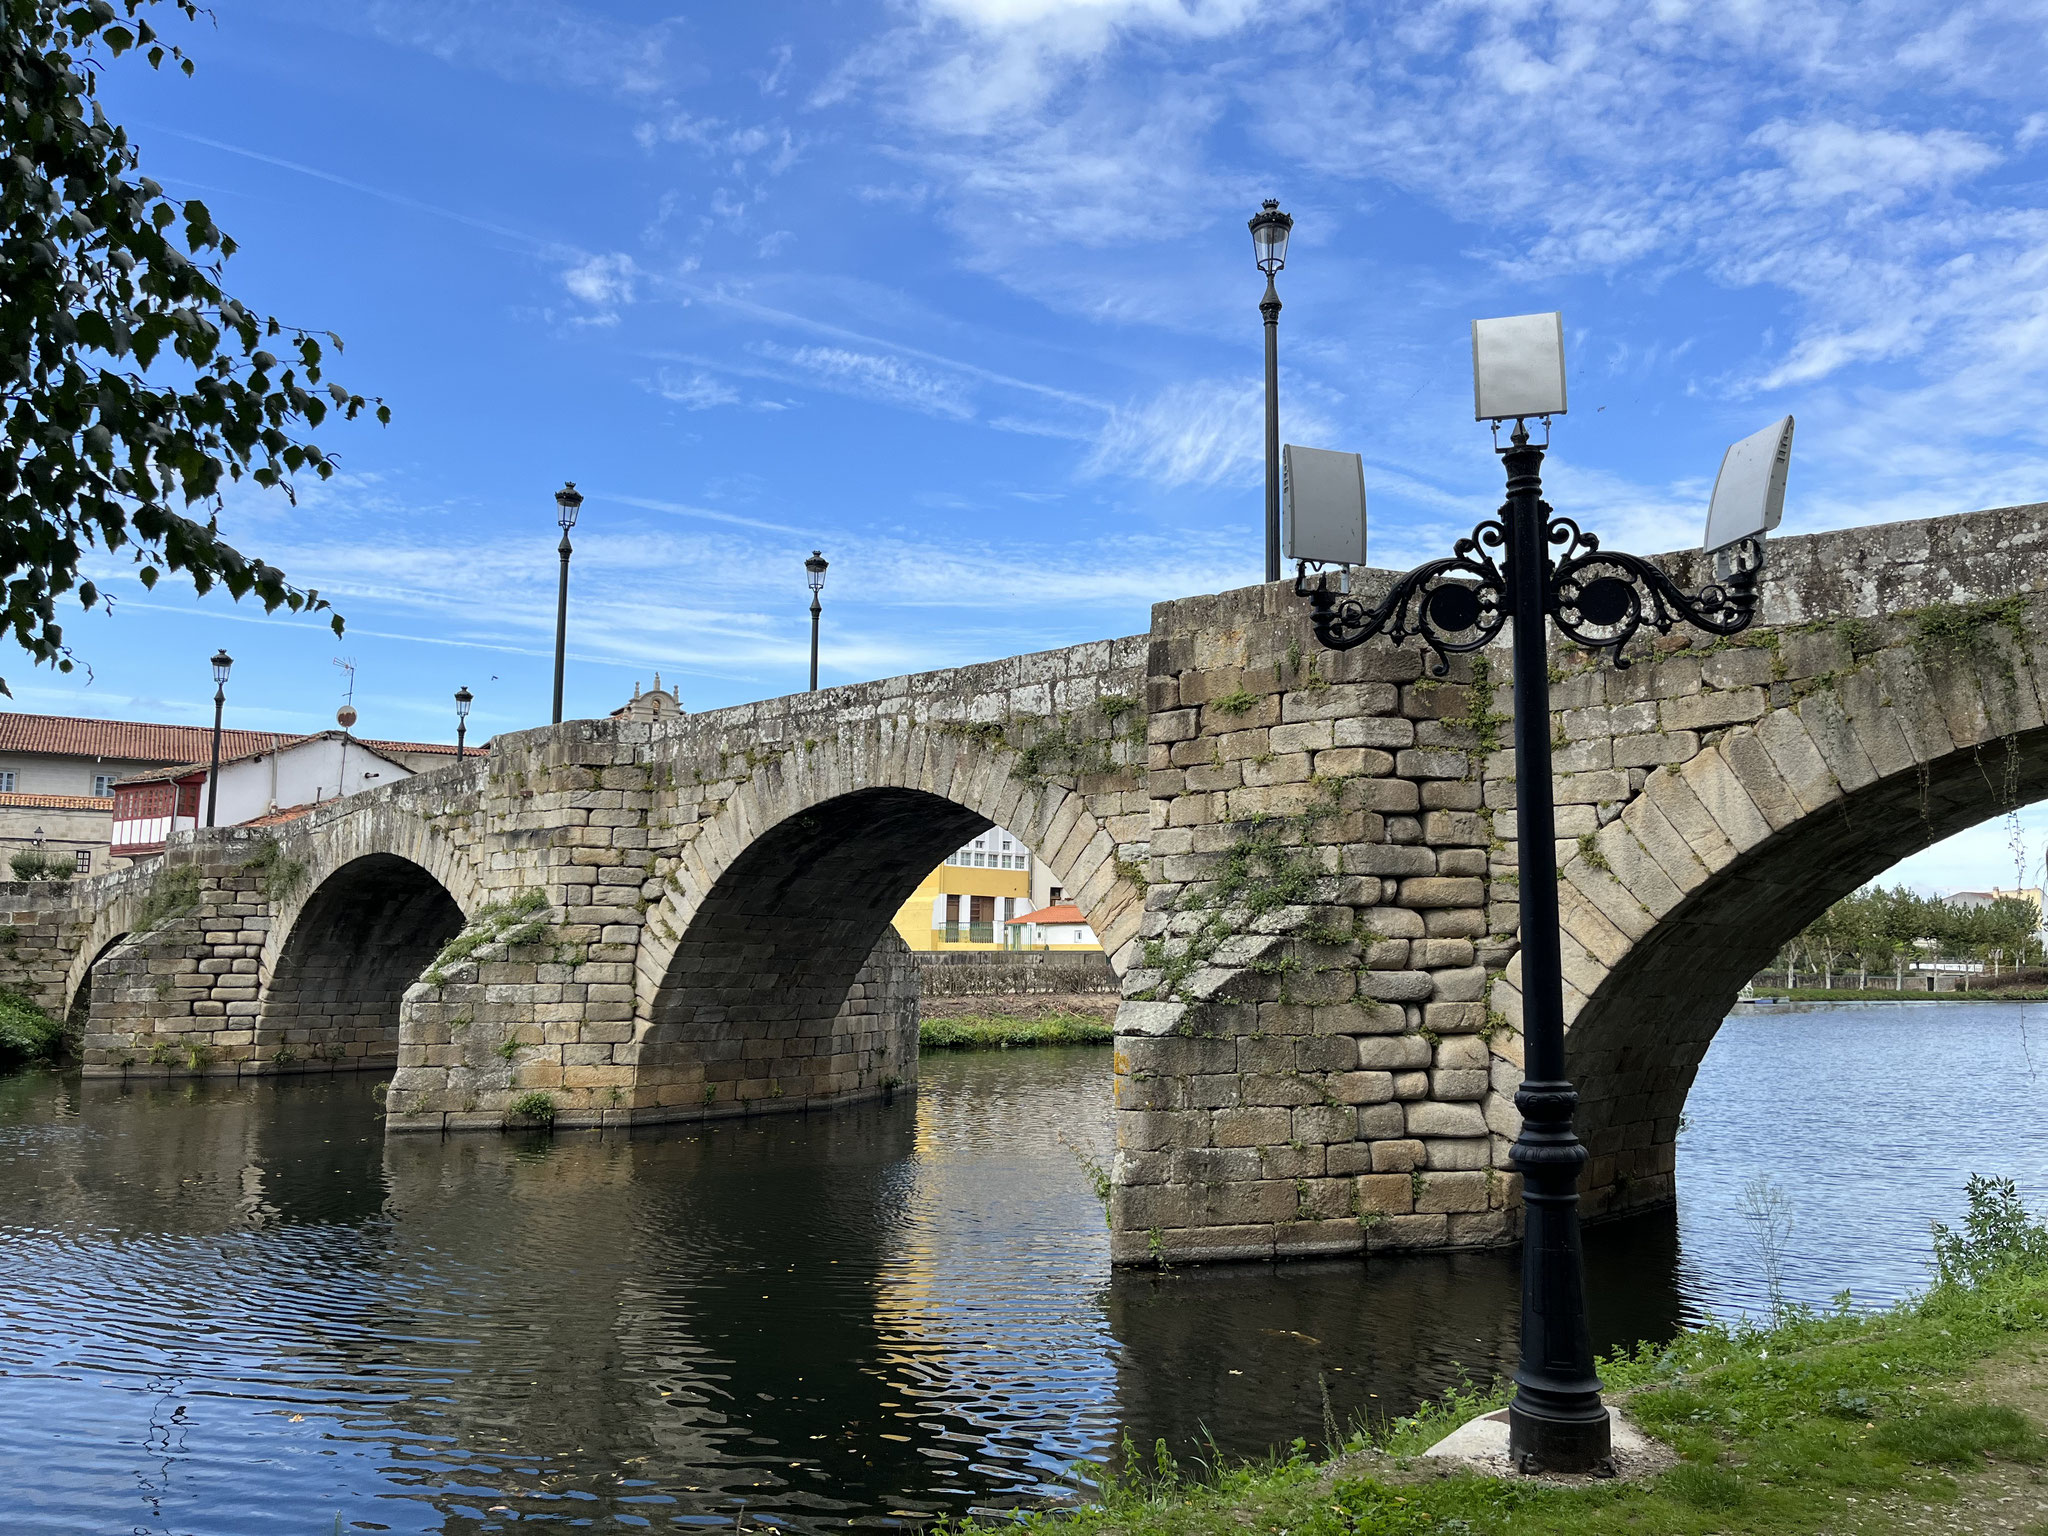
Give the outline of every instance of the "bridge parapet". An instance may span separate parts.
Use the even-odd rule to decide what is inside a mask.
[[[1511,665],[1505,646],[1426,675],[1423,652],[1382,645],[1318,655],[1296,599],[1280,585],[1159,608],[1148,699],[1154,831],[1142,961],[1128,973],[1119,1024],[1119,1148],[1112,1201],[1113,1250],[1124,1263],[1504,1242],[1518,1231],[1518,1181],[1508,1158],[1520,1065]],[[1670,1200],[1678,1117],[1699,1059],[1742,984],[1824,907],[1915,848],[2048,792],[2042,680],[2048,680],[2048,507],[2028,507],[1784,541],[1773,546],[1763,625],[1734,641],[1697,646],[1684,634],[1642,643],[1624,671],[1567,648],[1554,652],[1553,731],[1572,1066],[1584,1100],[1588,1209],[1601,1215]]]

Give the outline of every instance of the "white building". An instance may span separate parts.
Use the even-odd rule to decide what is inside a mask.
[[[396,758],[340,731],[328,731],[222,760],[214,825],[231,826],[266,819],[283,819],[326,801],[411,777],[414,770]],[[206,825],[209,766],[200,762],[128,777],[114,784],[112,851],[116,857],[132,858],[160,852],[171,832]]]

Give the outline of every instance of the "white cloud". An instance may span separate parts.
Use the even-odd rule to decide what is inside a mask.
[[[790,367],[811,383],[835,392],[962,421],[975,415],[964,382],[900,357],[855,351],[845,347],[816,345],[793,348],[763,343],[754,348],[760,354]]]
[[[656,388],[661,397],[695,411],[739,403],[741,396],[737,389],[701,369],[685,373],[664,368],[658,373]]]
[[[1083,469],[1089,474],[1116,474],[1146,480],[1166,489],[1189,485],[1252,484],[1264,476],[1264,388],[1261,380],[1199,380],[1170,385],[1144,404],[1112,410]],[[1336,434],[1326,420],[1311,408],[1300,407],[1282,393],[1283,439],[1309,439],[1328,444]]]
[[[608,309],[633,302],[636,265],[630,256],[620,253],[592,255],[561,274],[564,286],[572,296],[595,308]]]

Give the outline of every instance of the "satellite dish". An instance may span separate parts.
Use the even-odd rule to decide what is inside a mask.
[[[344,704],[337,712],[336,718],[339,725],[345,730],[352,727],[358,719],[358,713],[352,705]]]
[[[1325,564],[1364,565],[1366,558],[1366,501],[1360,454],[1284,445],[1282,451],[1284,549],[1287,559]]]
[[[1781,523],[1794,427],[1794,418],[1789,415],[1728,447],[1711,497],[1701,551],[1716,551],[1742,540],[1761,536]]]

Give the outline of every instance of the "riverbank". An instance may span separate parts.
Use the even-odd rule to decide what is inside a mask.
[[[1762,1005],[1774,1002],[1834,1002],[1857,1003],[1898,1002],[1917,1003],[1950,1002],[2025,1002],[2048,1001],[2048,991],[2037,989],[1999,991],[1978,989],[1937,992],[1890,989],[1796,988],[1762,993],[1753,998],[1741,999],[1741,1003]]]
[[[1705,1328],[1601,1364],[1610,1399],[1676,1455],[1671,1469],[1645,1481],[1571,1484],[1446,1474],[1420,1454],[1457,1426],[1504,1403],[1504,1390],[1455,1392],[1414,1414],[1356,1433],[1333,1460],[1318,1462],[1299,1443],[1292,1459],[1191,1478],[1168,1458],[1127,1447],[1126,1467],[1101,1485],[1098,1506],[1028,1515],[1025,1527],[1057,1536],[1217,1536],[1230,1531],[1285,1531],[1291,1536],[1412,1536],[1449,1530],[1516,1536],[1620,1536],[1620,1532],[1783,1536],[1918,1529],[2048,1532],[2048,1439],[2039,1432],[2048,1404],[2048,1230],[2029,1222],[2010,1181],[1971,1180],[1970,1213],[1959,1232],[1936,1235],[1940,1280],[1926,1293],[1879,1313],[1789,1311],[1770,1328]],[[1012,1522],[963,1530],[1016,1530]]]
[[[1060,1012],[1023,1015],[988,1014],[927,1018],[920,1021],[920,1050],[990,1050],[1079,1045],[1108,1045],[1114,1038],[1113,1026],[1096,1016]]]

